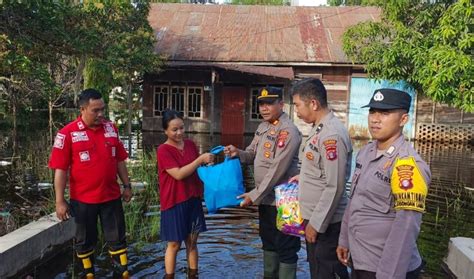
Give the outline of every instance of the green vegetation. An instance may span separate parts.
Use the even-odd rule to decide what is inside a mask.
[[[2,99],[0,111],[2,115],[11,115],[12,138],[16,140],[17,116],[22,113],[28,115],[28,111],[47,108],[49,113],[50,142],[54,133],[53,110],[58,107],[70,107],[75,104],[78,93],[85,87],[94,87],[102,91],[107,100],[107,94],[113,87],[120,86],[124,88],[137,88],[145,72],[157,72],[161,64],[160,59],[154,52],[155,39],[147,18],[149,10],[149,1],[107,1],[103,3],[96,1],[73,2],[53,1],[42,2],[34,1],[1,1],[0,6],[0,93]]]
[[[474,74],[473,51],[474,38],[472,34],[474,25],[473,6],[471,0],[447,1],[388,0],[380,4],[383,10],[382,19],[378,22],[365,22],[348,29],[343,36],[344,51],[352,61],[365,64],[370,78],[385,79],[392,81],[405,80],[420,93],[425,94],[435,101],[452,105],[467,112],[474,112]]]

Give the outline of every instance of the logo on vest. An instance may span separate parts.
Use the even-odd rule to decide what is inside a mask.
[[[82,162],[89,161],[90,161],[90,159],[89,152],[87,151],[82,151],[84,152],[79,152],[80,161]]]
[[[86,132],[84,131],[74,131],[76,132],[71,132],[72,142],[74,143],[82,141],[88,141],[89,139]]]
[[[384,99],[384,95],[379,91],[373,96],[374,101],[382,101]]]

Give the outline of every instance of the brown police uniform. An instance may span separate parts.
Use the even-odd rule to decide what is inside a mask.
[[[296,272],[297,253],[300,248],[300,238],[281,233],[276,227],[276,220],[277,210],[275,204],[275,195],[273,187],[279,184],[287,182],[290,178],[298,173],[298,150],[301,143],[301,135],[299,131],[289,118],[286,113],[282,113],[278,119],[272,123],[265,121],[260,124],[250,145],[244,150],[239,151],[241,163],[254,164],[255,189],[249,192],[249,196],[254,204],[257,204],[259,208],[259,233],[262,240],[264,255],[265,277],[274,278],[278,278],[278,267],[280,271],[280,278],[284,273],[291,277],[293,272]],[[267,266],[275,266],[277,274],[273,273],[269,275],[267,270],[273,270]],[[275,89],[269,89],[271,94]],[[269,93],[262,90],[261,94],[263,96],[262,92]],[[281,99],[281,90],[279,93]]]
[[[338,261],[336,253],[341,222],[347,202],[347,196],[345,190],[345,185],[349,178],[352,153],[351,141],[347,130],[344,125],[331,111],[323,118],[319,124],[313,127],[303,149],[301,169],[299,179],[299,199],[302,216],[318,233],[315,243],[307,243],[307,250],[312,278],[335,278],[335,273],[341,278],[348,278],[347,269]]]
[[[353,265],[354,274],[364,274],[355,278],[417,278],[422,262],[416,243],[420,229],[422,214],[425,210],[425,201],[431,174],[428,166],[421,158],[410,144],[401,135],[390,147],[383,151],[377,151],[377,141],[371,142],[360,150],[357,156],[355,170],[352,179],[352,186],[348,204],[343,219],[339,241],[339,245],[349,249]],[[380,109],[404,108],[408,110],[410,106],[410,97],[395,90],[377,90],[369,106]]]

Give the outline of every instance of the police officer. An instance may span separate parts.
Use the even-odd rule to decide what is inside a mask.
[[[230,156],[239,156],[242,163],[254,163],[255,189],[239,197],[243,199],[240,206],[244,207],[254,204],[258,205],[259,213],[259,233],[263,244],[264,260],[264,278],[296,278],[297,256],[301,244],[299,237],[282,234],[276,227],[276,220],[277,212],[273,187],[281,183],[287,182],[289,178],[297,174],[298,150],[301,143],[301,135],[299,131],[289,118],[287,114],[283,112],[282,89],[274,87],[267,87],[260,90],[257,100],[260,113],[264,121],[258,126],[251,144],[244,150],[240,150],[232,145],[226,146],[225,153]]]
[[[291,93],[296,113],[304,122],[312,124],[313,128],[304,144],[300,174],[290,180],[292,181],[299,180],[299,200],[301,213],[306,225],[305,232],[307,255],[310,266],[311,278],[336,278],[336,273],[339,278],[348,278],[347,268],[338,261],[336,253],[342,217],[347,203],[347,197],[345,189],[345,185],[349,177],[351,169],[352,146],[349,134],[343,123],[338,119],[328,107],[326,90],[322,82],[318,79],[304,79],[294,84]]]
[[[352,264],[353,271],[352,278],[418,278],[422,267],[422,260],[416,245],[416,241],[420,230],[422,214],[425,210],[425,201],[431,174],[429,168],[409,143],[405,141],[402,131],[409,118],[408,113],[410,108],[411,96],[405,92],[393,89],[379,89],[374,92],[369,104],[364,107],[369,107],[368,126],[371,135],[374,141],[368,144],[360,150],[357,156],[355,170],[352,179],[352,186],[349,203],[345,211],[337,251],[338,258],[344,264]]]
[[[75,239],[77,255],[83,265],[85,278],[94,278],[93,258],[98,235],[97,226],[97,218],[100,217],[104,237],[109,247],[109,252],[115,266],[114,277],[128,278],[125,227],[124,215],[122,206],[121,197],[126,201],[130,201],[132,194],[125,161],[128,156],[118,136],[118,131],[114,124],[104,119],[105,104],[100,93],[94,89],[86,89],[79,95],[80,116],[60,130],[56,136],[49,163],[49,167],[55,170],[54,182],[56,201],[56,213],[58,218],[63,221],[73,215],[76,226]],[[64,197],[64,193],[66,186],[67,172],[69,172],[70,208]],[[123,183],[124,189],[122,194],[117,181],[117,173]]]

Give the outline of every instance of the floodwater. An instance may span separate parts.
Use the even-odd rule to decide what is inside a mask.
[[[424,215],[418,245],[423,257],[428,263],[425,273],[426,278],[442,278],[441,259],[446,256],[449,237],[459,236],[474,237],[474,224],[472,217],[474,213],[474,155],[472,145],[452,144],[415,143],[415,147],[431,167],[432,179],[427,202],[427,211]],[[208,231],[201,234],[199,240],[200,264],[199,271],[201,278],[261,278],[263,269],[256,208],[252,207],[248,209],[227,209],[218,214],[206,216]],[[164,243],[157,240],[150,243],[130,243],[129,254],[130,271],[134,278],[161,278],[164,273]],[[60,255],[31,269],[27,273],[35,278],[71,278],[78,270],[76,260],[70,247],[65,247]],[[106,250],[103,246],[103,253],[96,259],[97,273],[100,278],[109,276],[110,265]],[[202,152],[219,142],[218,136],[210,139],[209,135],[190,135],[200,146]],[[298,263],[298,278],[310,278],[304,245],[299,253],[300,259]],[[177,271],[177,278],[185,278],[186,259],[184,250],[178,254]],[[365,142],[355,141],[354,145],[356,153]],[[251,181],[247,173],[247,185]],[[245,144],[250,141],[246,137]]]

